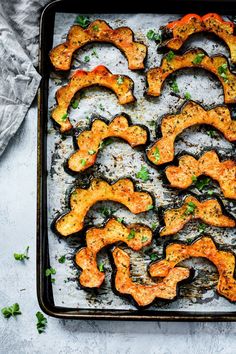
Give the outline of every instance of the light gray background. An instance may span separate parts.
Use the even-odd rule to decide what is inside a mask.
[[[36,271],[35,267],[36,227],[36,173],[37,127],[37,111],[35,103],[18,132],[11,142],[0,161],[0,285],[0,307],[19,302],[23,314],[15,320],[11,317],[8,321],[0,315],[0,354],[55,353],[111,354],[115,353],[176,354],[180,353],[197,354],[216,354],[220,353],[229,354],[236,354],[236,323],[179,323],[141,322],[69,321],[48,318],[48,326],[45,334],[38,335],[36,328],[36,321],[35,314],[39,309],[36,296]],[[14,260],[13,253],[23,251],[28,244],[30,248],[30,260],[23,264]]]

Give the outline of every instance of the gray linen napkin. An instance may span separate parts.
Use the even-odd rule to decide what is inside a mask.
[[[0,9],[0,155],[2,154],[10,139],[16,132],[23,120],[36,94],[40,81],[40,76],[34,67],[37,63],[38,55],[38,46],[39,24],[40,10],[49,0],[42,0],[38,1],[30,0],[1,0]]]

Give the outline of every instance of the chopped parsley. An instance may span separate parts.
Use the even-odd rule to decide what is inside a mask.
[[[86,165],[86,159],[81,159],[80,162],[83,167]]]
[[[104,106],[100,103],[99,105],[99,109],[103,111],[105,110]]]
[[[120,85],[124,83],[124,77],[120,75],[119,75],[116,81],[117,81],[117,84]]]
[[[134,238],[135,236],[135,231],[132,229],[129,234],[128,236],[128,240],[130,240]]]
[[[157,226],[157,224],[156,223],[152,223],[151,228],[153,229],[151,230],[155,230]]]
[[[90,61],[90,58],[87,54],[84,58],[84,62],[87,63]]]
[[[207,194],[211,196],[212,194],[213,196],[214,191],[213,190],[209,190],[208,189]]]
[[[171,84],[170,86],[173,92],[175,93],[179,93],[180,92],[179,89],[176,79],[174,79]]]
[[[47,325],[47,320],[43,314],[39,311],[36,314],[37,322],[36,326],[39,334],[43,333],[44,332]]]
[[[56,270],[55,269],[51,267],[52,268],[47,268],[45,271],[45,276],[48,277],[52,275],[55,275],[56,274]],[[51,278],[51,282],[54,283],[55,282],[55,278]]]
[[[15,260],[20,261],[24,261],[29,259],[28,253],[29,249],[29,247],[28,245],[24,253],[22,254],[14,253],[14,256]]]
[[[92,56],[95,56],[96,58],[100,58],[99,57],[95,49],[93,49],[92,54]]]
[[[149,180],[149,172],[145,166],[142,166],[140,171],[136,174],[136,177],[144,181],[145,182]]]
[[[146,236],[142,236],[141,241],[143,243],[147,241],[148,239],[148,237]]]
[[[208,129],[207,131],[207,135],[208,135],[212,138],[213,138],[217,135],[215,130],[211,129]]]
[[[96,150],[88,150],[89,155],[93,155],[96,154]]]
[[[21,314],[20,307],[18,303],[16,303],[11,306],[2,308],[1,311],[1,312],[5,318],[10,318],[12,316],[14,317]]]
[[[67,256],[63,255],[58,259],[58,262],[62,264],[65,263],[66,257]]]
[[[156,32],[153,30],[149,30],[146,35],[149,40],[158,41],[160,42],[161,40],[161,34]]]
[[[103,142],[100,142],[99,146],[99,150],[102,150],[107,146],[111,144],[112,144],[112,139],[110,138],[106,138],[108,139],[101,141]]]
[[[68,115],[66,112],[63,116],[62,114],[61,121],[63,121],[63,122],[67,120],[68,116]]]
[[[226,63],[223,64],[218,67],[218,74],[222,77],[225,82],[229,82],[228,81],[227,75],[228,67]]]
[[[104,272],[104,264],[102,263],[100,263],[98,267],[100,272]]]
[[[147,211],[154,209],[154,206],[153,205],[149,205],[148,204]]]
[[[155,162],[158,162],[160,159],[160,154],[159,149],[160,148],[156,147],[154,152],[153,155],[155,159]]]
[[[75,99],[75,100],[72,101],[71,105],[73,109],[74,109],[78,108],[79,104],[79,101]]]
[[[92,27],[93,31],[99,31],[99,29],[98,25],[95,25]]]
[[[77,16],[75,20],[75,23],[79,24],[81,27],[86,28],[89,24],[90,22],[88,17],[80,15],[81,16]]]
[[[196,188],[200,191],[204,189],[210,182],[211,181],[210,178],[206,177],[204,177],[200,179],[197,179],[196,183],[195,181]]]
[[[191,202],[188,202],[187,205],[187,207],[184,214],[187,215],[189,215],[194,214],[196,207],[195,203]]]
[[[184,96],[186,100],[190,100],[191,98],[191,94],[188,92],[186,92]]]
[[[124,219],[125,218],[117,218],[117,221],[121,223],[123,223]]]
[[[175,56],[175,55],[173,51],[169,51],[167,55],[166,54],[166,59],[169,63]]]
[[[150,255],[150,260],[153,261],[157,260],[158,257],[157,254],[153,253]]]
[[[197,181],[197,177],[194,175],[193,174],[191,178],[193,183],[196,183]]]
[[[198,232],[202,233],[205,232],[206,228],[206,225],[204,223],[200,223],[198,227]]]
[[[99,208],[101,209],[99,210],[101,214],[105,217],[108,217],[114,214],[115,210],[111,209],[107,208],[109,207],[104,206],[103,208]]]
[[[201,64],[202,61],[205,56],[206,55],[202,53],[198,53],[193,60],[192,63],[196,65]]]

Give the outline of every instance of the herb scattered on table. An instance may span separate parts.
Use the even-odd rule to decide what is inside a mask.
[[[102,263],[100,263],[98,267],[100,272],[104,272],[104,264]]]
[[[87,63],[90,61],[90,58],[87,54],[84,58],[84,62]]]
[[[201,63],[205,56],[206,55],[202,53],[198,53],[193,60],[192,63],[196,65]]]
[[[144,181],[145,182],[149,180],[149,172],[147,168],[148,167],[142,166],[140,171],[136,174],[136,177]]]
[[[105,206],[99,209],[100,212],[103,216],[108,217],[114,214],[115,212],[116,211]]]
[[[206,228],[206,224],[202,223],[200,223],[198,227],[198,232],[203,233],[205,232]]]
[[[158,41],[160,42],[161,40],[161,34],[154,31],[154,30],[150,30],[146,33],[148,34],[146,35],[149,40]]]
[[[52,268],[47,268],[45,271],[45,276],[48,277],[52,275],[55,275],[56,274],[56,270],[55,269],[51,267]],[[54,283],[55,282],[55,278],[52,278],[51,276],[51,282]]]
[[[147,210],[148,211],[154,209],[154,205],[148,205]]]
[[[100,142],[99,146],[99,150],[102,150],[107,146],[111,144],[113,143],[111,142],[113,142],[111,138],[106,138],[108,139],[101,141],[103,142]]]
[[[176,79],[174,79],[171,84],[170,86],[173,92],[175,93],[179,93],[180,92],[179,89]]]
[[[195,183],[196,188],[200,191],[204,189],[205,187],[209,185],[210,181],[211,181],[210,178],[206,177],[202,177],[204,178],[198,179],[197,180]]]
[[[150,260],[153,261],[157,260],[158,257],[157,254],[153,253],[150,255]]]
[[[18,303],[16,303],[11,306],[2,308],[1,311],[1,312],[5,318],[16,317],[16,316],[21,314],[20,307]]]
[[[39,334],[40,334],[44,332],[47,325],[47,320],[43,314],[39,310],[36,314],[37,322],[36,326]]]
[[[208,135],[212,138],[213,138],[217,135],[215,130],[211,129],[208,129],[207,131],[207,135]]]
[[[158,162],[160,159],[160,154],[159,149],[157,146],[154,151],[153,155],[155,159],[155,162]]]
[[[135,236],[135,230],[132,229],[129,234],[128,236],[128,240],[130,240],[134,238]]]
[[[100,103],[99,105],[99,109],[103,111],[105,110],[104,106]]]
[[[157,223],[152,223],[151,227],[153,231],[154,230],[155,230],[157,226]]]
[[[186,100],[190,100],[191,98],[191,94],[188,92],[186,92],[184,96]]]
[[[29,246],[28,245],[24,253],[22,254],[14,253],[14,256],[15,260],[20,261],[24,261],[29,259],[30,257],[28,255],[29,250]]]
[[[79,105],[79,101],[75,99],[75,100],[72,101],[71,105],[73,109],[77,109]]]
[[[90,22],[88,17],[80,15],[81,16],[77,16],[75,20],[75,23],[80,25],[81,27],[86,28],[89,24]]]
[[[65,263],[66,257],[67,256],[63,255],[58,259],[58,262],[62,264]]]
[[[95,56],[96,58],[100,58],[99,57],[95,49],[93,49],[92,54],[92,56]]]
[[[123,223],[124,219],[125,218],[117,218],[117,221],[121,223]]]

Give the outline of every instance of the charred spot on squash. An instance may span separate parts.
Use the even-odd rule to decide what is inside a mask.
[[[85,29],[78,25],[72,26],[67,37],[67,41],[57,46],[51,50],[49,56],[52,63],[56,70],[69,70],[71,65],[73,54],[75,51],[89,43],[96,42],[104,42],[111,43],[123,52],[128,61],[129,69],[133,70],[142,69],[144,68],[144,62],[147,52],[147,47],[143,44],[134,41],[134,35],[132,30],[127,27],[121,27],[113,30],[104,20],[95,20]]]
[[[107,246],[120,242],[126,243],[129,247],[135,251],[139,251],[144,247],[150,244],[152,240],[152,232],[150,228],[144,225],[138,224],[134,224],[126,226],[115,219],[110,219],[103,228],[90,228],[86,233],[86,247],[81,249],[76,253],[75,260],[76,263],[82,270],[80,277],[80,283],[83,287],[90,288],[97,288],[101,286],[104,280],[105,276],[104,272],[100,271],[98,268],[96,257],[100,250]],[[130,238],[129,235],[132,230],[134,233],[134,237]]]
[[[201,68],[206,70],[212,73],[218,78],[222,85],[224,93],[224,103],[236,103],[236,75],[230,71],[228,61],[226,57],[222,55],[217,56],[209,57],[206,52],[199,48],[195,49],[192,49],[186,52],[182,55],[175,55],[173,59],[170,61],[167,60],[167,55],[163,57],[160,67],[152,68],[148,70],[147,75],[148,89],[147,94],[151,96],[160,96],[162,87],[164,82],[168,76],[177,71],[182,69],[189,68]],[[201,61],[195,59],[200,56],[202,57]]]
[[[119,294],[131,296],[139,307],[148,306],[156,299],[172,300],[176,298],[177,294],[177,284],[189,278],[190,273],[187,268],[180,267],[176,267],[171,270],[166,277],[159,282],[152,285],[145,285],[136,283],[132,281],[130,273],[130,258],[128,254],[123,250],[119,248],[115,248],[112,253],[114,261],[116,267],[115,282],[115,289]]]
[[[166,236],[173,235],[179,231],[183,228],[185,224],[192,220],[200,219],[202,221],[206,224],[213,226],[220,227],[226,227],[231,228],[235,227],[235,221],[231,218],[223,214],[221,204],[215,199],[210,199],[200,202],[193,196],[186,196],[183,204],[180,208],[174,209],[169,209],[164,212],[164,221],[165,225],[160,232],[160,236]]]
[[[132,213],[136,214],[147,211],[149,206],[153,204],[152,198],[149,193],[135,191],[133,182],[129,179],[121,179],[111,185],[102,179],[93,179],[88,189],[77,188],[71,195],[70,200],[70,211],[58,219],[56,221],[55,226],[56,230],[60,235],[65,237],[81,231],[84,226],[84,219],[90,208],[96,203],[100,201],[112,201],[120,203],[127,207]]]
[[[165,259],[159,261],[152,264],[149,269],[150,275],[153,277],[165,277],[169,274],[170,270],[174,270],[176,265],[185,260],[190,258],[201,257],[206,258],[210,261],[215,265],[217,269],[219,274],[219,278],[217,286],[217,290],[219,294],[225,297],[229,300],[235,302],[236,300],[236,280],[234,279],[235,263],[235,258],[234,254],[229,251],[218,250],[215,244],[211,238],[206,236],[204,236],[192,243],[191,245],[187,245],[182,243],[173,243],[167,246]]]
[[[58,123],[60,127],[60,132],[66,132],[72,128],[68,115],[68,109],[72,99],[77,92],[83,89],[96,85],[105,87],[113,91],[116,95],[120,104],[122,105],[130,103],[135,101],[135,97],[133,95],[133,80],[127,76],[123,76],[123,82],[119,84],[116,82],[120,75],[116,75],[111,73],[105,66],[100,65],[91,71],[77,70],[72,76],[68,84],[64,86],[57,90],[56,95],[57,105],[52,111],[51,115],[52,119]]]
[[[208,151],[203,154],[198,160],[193,157],[189,155],[185,155],[179,158],[179,166],[171,166],[167,167],[165,172],[168,180],[171,186],[176,188],[185,189],[189,187],[193,182],[192,176],[198,177],[201,175],[205,175],[210,177],[218,182],[221,189],[223,193],[226,198],[236,199],[236,162],[233,160],[228,160],[220,162],[218,155],[215,151]]]
[[[153,144],[147,151],[147,157],[154,165],[160,165],[172,161],[175,153],[174,145],[176,137],[184,130],[193,125],[202,124],[211,125],[222,133],[227,140],[231,142],[236,141],[236,121],[231,119],[230,110],[225,106],[218,106],[210,110],[206,110],[200,105],[192,101],[190,101],[182,107],[180,114],[172,115],[168,115],[163,118],[161,124],[161,129],[162,137]],[[156,154],[157,148],[159,153],[158,160],[156,158]]]
[[[234,26],[233,22],[224,21],[222,17],[215,13],[209,13],[201,17],[195,14],[190,14],[186,15],[179,20],[171,22],[162,28],[163,34],[165,38],[165,33],[169,38],[160,45],[169,48],[173,50],[179,50],[188,38],[195,33],[204,32],[208,32],[214,34],[224,41],[228,47],[230,51],[231,61],[236,64],[236,37],[234,34]]]
[[[68,165],[69,169],[76,172],[80,172],[85,170],[94,164],[96,160],[100,147],[104,139],[111,137],[115,137],[120,138],[126,141],[133,147],[146,144],[148,137],[147,130],[139,125],[133,125],[129,124],[129,118],[124,114],[117,116],[108,124],[102,119],[97,119],[93,121],[92,125],[90,130],[85,130],[79,135],[77,139],[77,143],[79,150],[72,154],[68,161]],[[80,163],[83,158],[86,162],[84,165]]]

